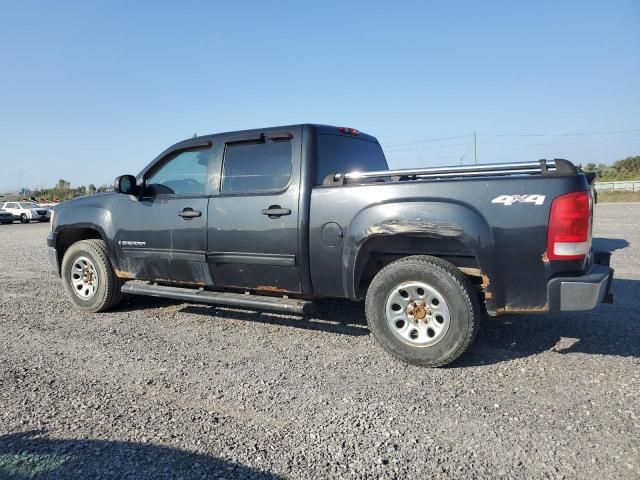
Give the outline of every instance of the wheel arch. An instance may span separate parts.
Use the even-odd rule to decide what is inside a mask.
[[[417,255],[428,255],[445,260],[457,267],[466,275],[481,277],[481,269],[474,251],[466,244],[457,238],[423,237],[406,233],[386,236],[373,236],[366,240],[360,249],[354,268],[354,280],[355,292],[358,298],[362,298],[366,292],[366,288],[376,273],[389,264],[402,258]]]
[[[77,241],[91,239],[99,239],[105,242],[108,257],[114,267],[116,266],[115,250],[112,242],[115,230],[112,211],[116,208],[117,195],[104,194],[79,198],[62,204],[54,208],[52,228],[52,234],[55,238],[54,244],[58,257],[58,265],[61,265],[64,254],[71,245]]]
[[[78,224],[80,225],[67,226],[58,230],[55,239],[55,246],[58,259],[58,265],[61,266],[63,257],[70,246],[82,240],[95,239],[102,240],[106,242],[110,261],[114,260],[106,241],[106,236],[104,232],[99,226],[88,224]]]
[[[422,200],[418,201],[406,201],[377,205],[364,210],[354,217],[345,236],[345,247],[343,251],[343,287],[348,298],[361,299],[366,291],[367,285],[379,270],[395,260],[412,255],[429,255],[447,260],[466,274],[476,278],[484,292],[488,310],[493,308],[491,294],[488,288],[491,271],[494,240],[490,227],[480,213],[471,206],[442,200]]]

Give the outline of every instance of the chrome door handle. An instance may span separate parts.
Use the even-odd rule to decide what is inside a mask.
[[[267,208],[261,210],[261,214],[268,216],[270,218],[277,218],[281,216],[289,215],[291,214],[291,210],[287,208],[282,208],[278,205],[272,205]]]
[[[185,219],[189,219],[199,217],[203,214],[200,211],[194,210],[191,208],[186,208],[181,211],[178,215]]]

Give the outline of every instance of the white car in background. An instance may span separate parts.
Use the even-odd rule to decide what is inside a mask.
[[[33,220],[36,220],[42,222],[46,222],[50,220],[51,210],[45,207],[38,207],[36,203],[30,202],[5,202],[1,208],[6,211],[12,213],[15,218],[20,220],[23,223],[27,223]]]

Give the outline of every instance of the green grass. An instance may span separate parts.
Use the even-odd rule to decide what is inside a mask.
[[[624,191],[615,191],[611,192],[598,192],[597,197],[598,203],[627,202],[640,202],[640,192]]]

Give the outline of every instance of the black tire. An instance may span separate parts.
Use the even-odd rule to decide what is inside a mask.
[[[476,337],[481,316],[481,310],[477,294],[468,279],[453,265],[436,257],[426,256],[411,256],[396,261],[383,268],[374,278],[367,291],[365,305],[365,312],[370,330],[378,342],[395,357],[405,362],[421,366],[436,367],[447,365],[455,360],[467,350]],[[449,316],[447,329],[434,345],[417,346],[404,341],[395,334],[386,318],[387,300],[399,286],[408,282],[420,282],[433,287],[444,299],[449,311]]]
[[[30,220],[28,219],[26,214],[22,213],[24,214],[21,214],[20,219],[21,223],[26,224],[24,223],[29,223]]]
[[[77,241],[66,251],[62,262],[61,273],[64,287],[68,297],[76,307],[85,312],[101,312],[114,307],[121,302],[121,282],[115,274],[107,253],[107,249],[104,241],[95,239]],[[94,266],[98,281],[95,293],[91,298],[84,298],[75,292],[71,279],[71,270],[75,262],[82,257],[88,258]]]

